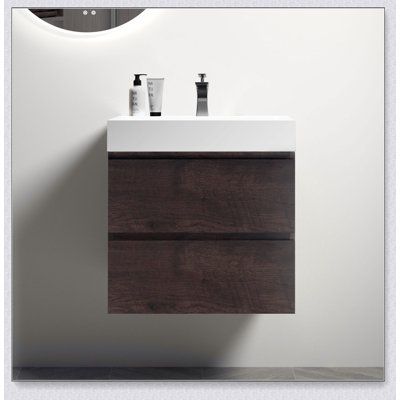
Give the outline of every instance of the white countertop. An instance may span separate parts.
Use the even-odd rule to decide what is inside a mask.
[[[295,151],[295,122],[292,118],[285,116],[214,116],[206,117],[184,116],[140,117],[119,116],[108,120],[107,131],[107,148],[109,152],[156,152],[169,151],[173,152],[186,151],[190,152],[235,151]]]

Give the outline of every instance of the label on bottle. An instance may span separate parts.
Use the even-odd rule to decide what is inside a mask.
[[[148,114],[148,100],[146,103],[146,98],[144,97],[148,95],[141,88],[137,89],[135,86],[132,90],[131,105],[132,115],[135,116],[147,116]]]

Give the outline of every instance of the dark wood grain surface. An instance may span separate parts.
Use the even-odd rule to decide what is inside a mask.
[[[239,153],[109,153],[109,313],[294,313],[294,195],[294,153],[243,152]]]
[[[286,240],[263,241],[243,240],[190,241],[186,240],[176,241],[156,241],[109,241],[109,313],[294,313],[294,241]]]
[[[267,238],[273,238],[274,233],[278,234],[277,238],[288,237],[294,232],[294,159],[225,159],[109,159],[109,233],[116,234],[126,233],[135,234],[179,234],[265,234]]]

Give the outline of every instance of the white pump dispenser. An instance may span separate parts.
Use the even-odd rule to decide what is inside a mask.
[[[142,83],[140,77],[147,74],[135,74],[135,79],[133,83],[133,88],[131,88],[130,93],[129,105],[130,107],[130,116],[149,116],[149,102],[148,93],[147,82]]]

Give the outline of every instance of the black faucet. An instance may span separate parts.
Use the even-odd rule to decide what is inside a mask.
[[[196,116],[208,116],[207,93],[208,95],[208,82],[205,82],[204,79],[206,77],[206,73],[199,73],[200,81],[201,82],[195,82],[197,89],[197,105]]]

